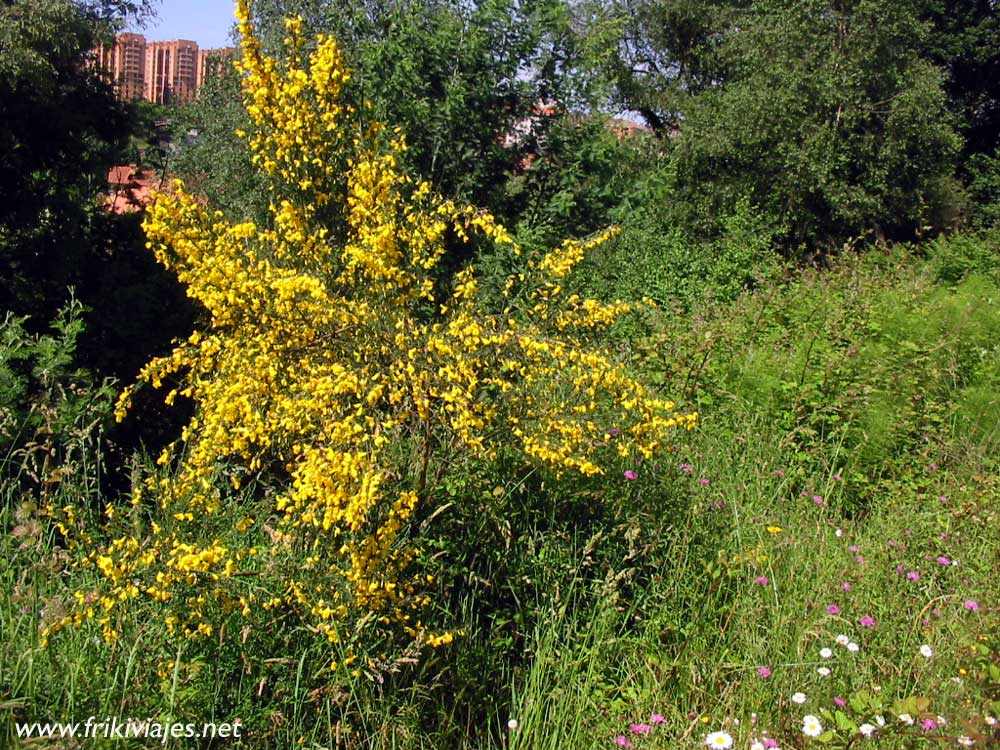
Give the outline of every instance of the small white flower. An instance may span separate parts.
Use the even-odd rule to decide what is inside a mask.
[[[843,536],[843,532],[841,528],[836,528],[834,534],[835,532],[835,536],[839,538]]]
[[[946,718],[940,715],[936,716],[936,720],[939,726],[943,726],[947,724],[947,722]]]
[[[822,726],[818,718],[813,715],[808,715],[803,718],[802,732],[806,735],[812,737],[819,736],[823,730]]]
[[[885,727],[886,723],[885,718],[881,715],[877,715],[873,718],[875,718],[875,723],[880,727]]]
[[[899,721],[910,726],[914,725],[915,719],[908,713],[903,713],[897,717]]]
[[[996,718],[990,715],[984,717],[985,723],[989,726],[994,726],[999,722]]]
[[[974,740],[968,736],[962,735],[957,738],[957,743],[963,747],[972,747],[974,744]]]
[[[819,652],[820,657],[826,659],[832,658],[833,654],[832,649],[824,647]]]
[[[508,729],[512,731],[517,729],[519,727],[519,723],[516,718],[512,718],[508,720],[507,725]]]
[[[875,733],[876,727],[869,723],[864,723],[859,727],[859,731],[863,736],[868,737]]]
[[[843,634],[839,634],[841,635],[836,636],[835,641],[838,645],[846,646],[851,642],[848,636]]]
[[[854,642],[849,642],[846,647],[849,651],[857,653],[860,649],[858,644]]]
[[[733,741],[732,737],[724,731],[716,731],[706,736],[705,743],[708,747],[728,749],[732,747]]]
[[[765,746],[764,746],[763,742],[759,741],[760,740],[756,740],[750,745],[750,750],[765,750]]]
[[[826,667],[817,667],[817,673],[822,676],[826,677],[831,674],[831,670]]]
[[[919,650],[920,654],[926,658],[931,658],[933,655],[933,651],[931,647],[927,644],[923,644]]]
[[[798,704],[804,704],[807,700],[807,695],[801,692],[795,692],[791,697],[791,702]]]

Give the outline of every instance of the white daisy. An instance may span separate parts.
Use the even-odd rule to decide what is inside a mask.
[[[851,642],[848,636],[843,634],[839,634],[841,635],[836,636],[835,641],[838,645],[846,646]]]
[[[813,715],[806,715],[803,719],[802,733],[811,737],[817,737],[822,733],[823,728],[818,718]]]
[[[920,654],[926,658],[931,658],[933,655],[933,651],[931,647],[927,644],[923,644],[919,650]]]
[[[831,670],[826,667],[820,667],[816,670],[819,675],[826,677],[831,674]]]
[[[727,749],[732,747],[733,743],[733,739],[728,733],[721,731],[716,731],[706,736],[705,743],[708,747]]]
[[[897,717],[899,721],[910,726],[914,724],[915,720],[914,720],[913,716],[908,713],[903,713]]]
[[[859,731],[863,736],[868,737],[875,733],[876,727],[869,723],[864,723],[859,727]]]
[[[832,650],[829,648],[823,647],[825,648],[820,649],[819,654],[823,659],[828,659],[832,658],[833,654]]]
[[[861,649],[858,644],[854,642],[849,642],[846,647],[849,651],[853,652],[857,652]]]
[[[807,700],[807,695],[801,692],[795,692],[791,697],[792,702],[800,705],[805,703]]]
[[[974,740],[967,736],[963,735],[958,737],[957,740],[958,744],[964,747],[972,747],[974,744]]]
[[[750,750],[765,750],[765,746],[764,746],[763,742],[759,741],[760,740],[756,740],[750,745]]]

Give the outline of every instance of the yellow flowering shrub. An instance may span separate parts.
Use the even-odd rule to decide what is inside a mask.
[[[604,461],[657,453],[675,428],[694,426],[694,414],[680,414],[625,373],[609,352],[579,343],[628,309],[567,293],[563,285],[589,249],[612,234],[565,242],[542,257],[526,258],[503,288],[504,306],[486,311],[474,266],[458,271],[446,293],[434,283],[448,243],[476,237],[516,256],[522,252],[508,232],[487,213],[443,199],[396,169],[404,136],[374,127],[352,133],[357,115],[341,101],[347,74],[335,40],[321,36],[307,56],[299,19],[287,20],[284,63],[265,55],[255,37],[247,3],[237,6],[243,53],[239,66],[253,132],[245,134],[254,162],[272,181],[268,224],[230,221],[177,183],[150,207],[144,225],[151,250],[206,310],[205,326],[143,369],[136,384],[120,395],[118,416],[123,418],[138,384],[164,389],[167,403],[183,396],[196,408],[180,439],[159,458],[165,468],[138,486],[132,504],[155,503],[157,522],[141,538],[121,537],[92,551],[87,559],[103,576],[104,588],[96,597],[80,594],[80,607],[65,623],[98,619],[108,640],[118,636],[116,612],[142,596],[158,603],[169,630],[193,638],[217,635],[221,617],[283,613],[334,643],[354,639],[362,625],[391,625],[430,645],[447,643],[452,634],[428,632],[421,621],[427,581],[412,564],[419,547],[414,520],[419,508],[433,504],[435,488],[456,460],[490,460],[509,450],[558,471],[600,476]],[[316,212],[326,204],[341,206],[342,226],[323,224]],[[247,505],[264,476],[278,492]]]

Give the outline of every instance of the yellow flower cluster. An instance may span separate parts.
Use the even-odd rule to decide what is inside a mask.
[[[599,475],[607,458],[653,455],[665,446],[671,429],[694,427],[695,415],[675,413],[673,402],[653,397],[618,365],[610,353],[583,345],[567,333],[604,328],[628,308],[623,303],[605,304],[564,293],[563,282],[590,248],[611,236],[609,231],[587,241],[568,241],[507,280],[503,312],[485,314],[474,267],[457,273],[450,292],[442,298],[433,281],[449,236],[467,240],[474,235],[520,256],[515,240],[489,214],[442,199],[397,170],[404,137],[371,128],[362,137],[350,138],[340,91],[348,78],[334,40],[323,37],[305,60],[300,20],[287,21],[286,64],[264,55],[254,34],[246,1],[239,2],[245,105],[257,130],[247,137],[255,164],[275,178],[268,226],[229,221],[177,184],[150,207],[144,226],[153,253],[209,312],[206,326],[142,369],[139,381],[193,401],[197,408],[180,441],[160,458],[174,469],[149,479],[144,490],[171,520],[169,532],[156,526],[142,545],[117,541],[91,557],[106,579],[109,605],[144,594],[164,604],[168,626],[192,637],[211,634],[210,606],[224,613],[291,610],[334,643],[360,619],[396,624],[430,646],[450,643],[453,634],[426,632],[416,615],[428,602],[413,571],[415,515],[458,454],[485,460],[511,449],[560,471]],[[226,493],[264,471],[288,476],[270,511],[278,519],[266,538],[247,512],[225,540],[197,544],[232,500]],[[317,220],[316,207],[330,200],[343,203],[345,222],[339,237]],[[280,588],[239,589],[242,573],[269,573],[280,579]],[[128,410],[135,385],[119,399],[119,418]],[[348,165],[344,176],[329,171],[337,163]]]

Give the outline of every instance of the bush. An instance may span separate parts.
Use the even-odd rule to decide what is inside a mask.
[[[450,526],[458,539],[434,537],[433,530],[453,497],[467,519],[505,513],[519,478],[534,465],[542,488],[568,475],[600,477],[623,461],[651,457],[665,448],[672,431],[696,421],[628,376],[594,340],[628,305],[598,302],[568,292],[565,280],[589,249],[608,239],[609,231],[586,241],[571,240],[544,254],[525,253],[489,214],[438,197],[397,170],[405,144],[402,134],[374,126],[352,133],[353,112],[339,98],[347,75],[336,42],[323,36],[307,58],[299,19],[288,19],[285,65],[263,54],[243,1],[239,7],[245,104],[255,128],[247,134],[252,160],[269,182],[270,223],[232,222],[177,184],[151,207],[144,225],[153,250],[209,314],[204,326],[143,369],[139,382],[168,390],[164,401],[191,400],[195,411],[180,440],[160,456],[161,471],[150,474],[124,507],[108,506],[109,529],[77,562],[98,569],[105,580],[97,593],[80,592],[79,606],[53,629],[95,620],[111,642],[143,601],[154,603],[167,631],[195,654],[267,655],[269,646],[303,655],[313,668],[391,673],[394,656],[449,643],[456,633],[429,625],[435,553],[483,545],[475,530]],[[522,269],[505,280],[502,309],[487,313],[474,266],[465,267],[444,284],[438,272],[449,247],[477,235],[494,244]],[[120,398],[118,415],[123,418],[137,385]],[[501,477],[485,495],[482,477]]]

